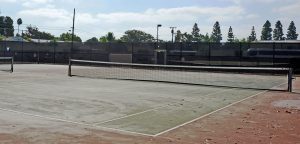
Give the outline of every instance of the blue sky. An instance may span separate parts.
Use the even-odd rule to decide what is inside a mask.
[[[92,37],[99,37],[113,31],[118,38],[127,30],[132,29],[139,29],[155,35],[156,31],[156,24],[160,23],[164,26],[160,30],[160,37],[166,40],[170,40],[171,36],[169,26],[176,26],[180,31],[190,33],[194,23],[198,23],[200,29],[202,34],[211,33],[213,24],[217,21],[220,22],[224,41],[226,38],[229,26],[233,26],[233,31],[237,38],[242,38],[247,37],[250,33],[251,27],[255,26],[258,37],[260,36],[262,25],[269,19],[273,27],[278,19],[283,23],[285,33],[290,21],[294,21],[299,33],[300,29],[300,0],[208,0],[118,0],[0,0],[0,5],[1,15],[6,15],[10,16],[15,20],[22,17],[24,25],[20,26],[22,30],[29,24],[39,27],[40,30],[49,32],[58,35],[69,30],[72,25],[72,11],[75,7],[77,12],[76,23],[76,33],[85,40]]]

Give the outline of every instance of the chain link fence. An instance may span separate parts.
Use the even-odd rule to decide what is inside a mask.
[[[0,41],[0,57],[4,57],[13,56],[16,62],[23,63],[42,63],[67,64],[70,57],[77,59],[99,61],[115,62],[132,63],[151,64],[188,65],[201,65],[224,66],[244,66],[267,67],[287,67],[292,62],[297,64],[300,57],[300,43],[219,43],[140,43],[79,43],[75,42],[73,48],[71,48],[71,42],[65,42],[64,43],[58,42],[44,43],[24,42]]]

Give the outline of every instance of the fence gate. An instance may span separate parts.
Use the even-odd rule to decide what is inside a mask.
[[[154,55],[155,60],[155,64],[166,65],[167,63],[167,54],[166,50],[155,50]]]

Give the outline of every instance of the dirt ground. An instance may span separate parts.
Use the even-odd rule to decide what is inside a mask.
[[[102,131],[85,128],[85,130],[90,131],[86,134],[68,134],[48,131],[47,129],[34,129],[36,128],[25,129],[14,134],[0,134],[0,143],[13,143],[17,144],[42,143],[54,143],[58,144],[71,143],[85,143],[114,144],[118,143],[127,144],[147,144],[170,143],[186,144],[199,143],[231,143],[235,144],[246,143],[252,143],[295,144],[300,143],[300,109],[274,107],[274,102],[282,100],[300,100],[300,93],[292,93],[292,94],[281,92],[269,92],[233,106],[192,123],[179,128],[175,130],[157,137],[150,137],[129,135],[111,132]]]
[[[0,121],[0,129],[2,129],[0,135],[0,144],[46,144],[50,143],[61,144],[145,144],[163,144],[167,143],[176,144],[212,144],[216,143],[220,144],[227,143],[237,144],[250,143],[292,144],[300,143],[300,77],[294,83],[294,93],[282,92],[276,92],[272,91],[261,94],[240,103],[234,105],[203,118],[163,134],[156,137],[144,136],[117,132],[100,130],[91,127],[61,122],[59,128],[51,126],[51,122],[39,123],[35,122],[34,118],[30,121],[28,125],[12,124],[5,121]],[[14,118],[14,114],[7,113],[8,117]],[[8,130],[4,134],[5,129]]]
[[[231,143],[235,144],[246,143],[259,143],[266,144],[264,143],[281,144],[295,144],[300,143],[300,115],[299,102],[300,98],[299,83],[298,79],[295,89],[299,89],[293,93],[277,92],[268,92],[243,102],[235,105],[195,122],[160,136],[163,137],[167,137],[184,142],[199,143]],[[279,108],[276,103],[288,100],[290,100],[287,102],[296,102],[296,104],[288,107],[289,103],[282,104]]]

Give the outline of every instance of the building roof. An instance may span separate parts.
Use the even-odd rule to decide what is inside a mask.
[[[26,40],[21,37],[6,37],[8,38],[4,38],[4,40],[9,41],[23,41],[27,42],[27,40]]]

